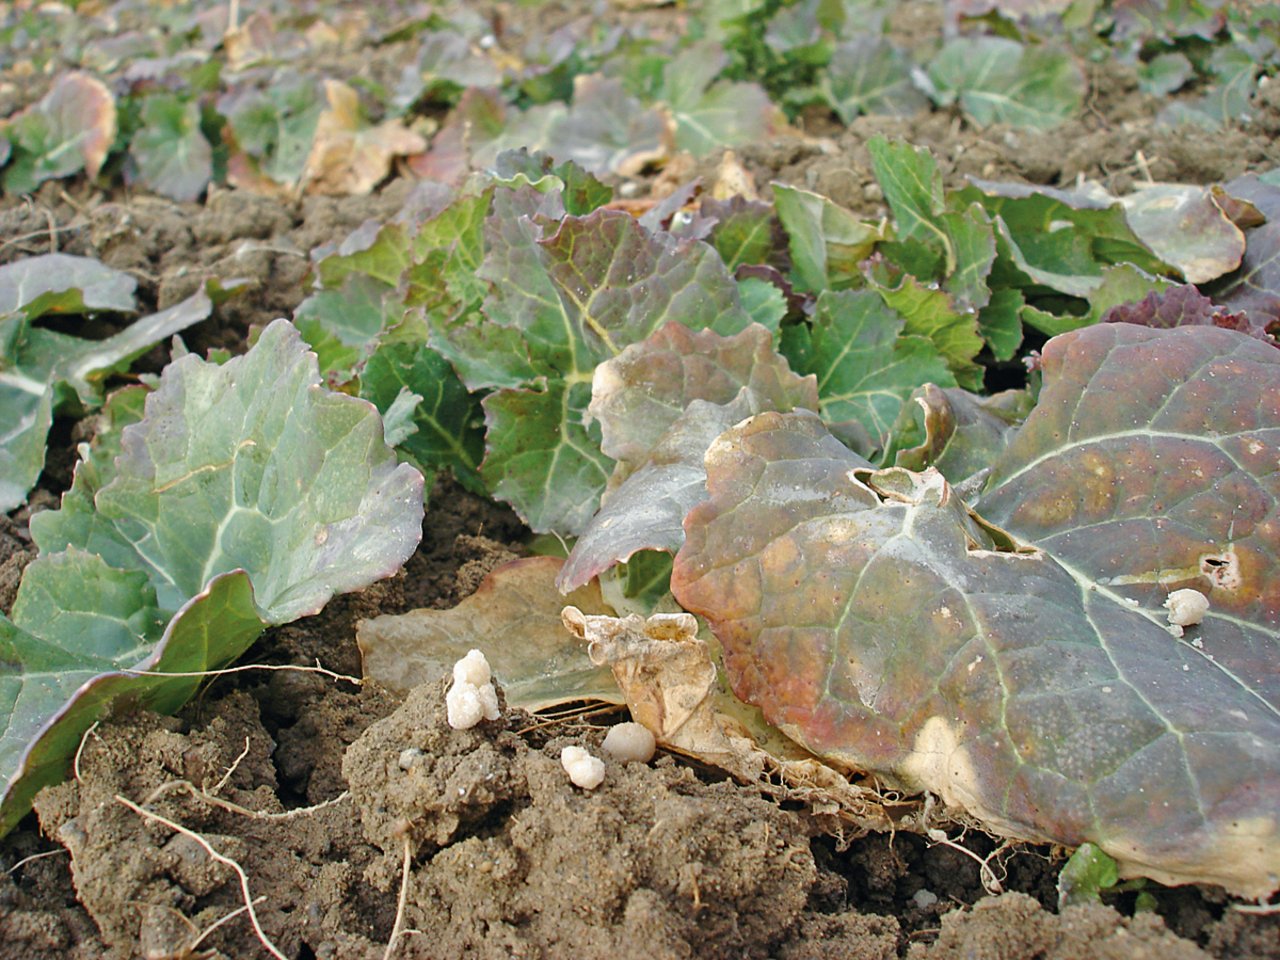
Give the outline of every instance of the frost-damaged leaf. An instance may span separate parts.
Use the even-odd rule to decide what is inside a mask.
[[[1217,278],[1237,268],[1245,251],[1245,235],[1229,218],[1218,201],[1214,188],[1173,184],[1149,184],[1121,200],[1128,221],[1137,236],[1161,259],[1178,269],[1189,283],[1203,283]]]
[[[836,46],[832,53],[830,64],[820,79],[818,89],[822,97],[844,124],[849,125],[862,113],[901,116],[914,115],[928,105],[928,100],[914,85],[911,78],[912,65],[909,58],[886,40],[871,34],[862,34]]]
[[[788,236],[788,244],[792,260],[792,275],[798,290],[815,293],[828,288],[849,287],[859,276],[858,264],[870,255],[878,242],[884,239],[883,229],[860,220],[852,213],[819,194],[774,182],[772,186],[777,214]]]
[[[357,92],[345,83],[331,79],[324,81],[328,107],[318,116],[311,148],[299,179],[308,192],[330,195],[365,195],[387,176],[394,157],[423,152],[427,145],[424,138],[408,129],[398,120],[388,120],[370,127],[361,115]]]
[[[498,193],[488,229],[489,251],[479,274],[494,286],[485,306],[485,324],[520,332],[532,374],[521,387],[501,389],[485,398],[488,452],[480,471],[491,491],[514,506],[535,530],[580,534],[593,513],[613,462],[599,450],[599,428],[586,426],[582,417],[590,398],[589,381],[597,365],[674,319],[692,329],[711,328],[727,335],[750,323],[738,296],[737,286],[714,251],[705,244],[646,230],[626,213],[602,209],[583,217],[564,217],[553,235],[542,236],[544,210],[557,210],[556,195],[536,196],[528,189]],[[531,204],[533,218],[499,204]],[[461,370],[462,379],[472,388],[482,386]],[[471,326],[472,337],[484,332]]]
[[[675,122],[675,146],[699,158],[721,147],[755,142],[769,135],[775,110],[763,88],[753,83],[714,82],[728,63],[728,56],[719,45],[712,42],[702,42],[689,47],[670,61],[664,71],[664,81],[659,96],[667,105]]]
[[[68,176],[83,169],[90,178],[96,177],[115,138],[117,113],[114,98],[102,82],[84,73],[75,72],[61,75],[42,99],[6,122],[4,132],[13,149],[13,155],[4,172],[4,190],[13,193],[29,193],[44,181]]]
[[[1009,390],[987,397],[982,397],[957,388],[944,389],[931,383],[914,391],[892,430],[893,446],[886,451],[882,463],[918,471],[930,466],[937,468],[951,484],[957,485],[986,470],[1006,448],[1015,430],[1027,416],[1034,402],[1026,390]]]
[[[397,570],[421,538],[422,478],[410,465],[397,465],[370,403],[321,389],[315,360],[286,320],[269,325],[250,352],[219,366],[188,354],[167,366],[141,420],[106,436],[80,465],[60,510],[40,512],[30,525],[41,555],[26,569],[10,619],[0,619],[0,767],[6,779],[0,831],[13,826],[37,789],[60,778],[81,734],[118,695],[161,710],[175,709],[197,688],[198,678],[132,677],[119,671],[198,671],[218,667],[242,653],[265,626],[319,611],[334,592],[358,589]],[[117,412],[130,419],[128,402]]]
[[[931,382],[953,387],[956,381],[943,358],[928,337],[903,333],[904,320],[873,291],[825,291],[819,296],[811,323],[789,326],[784,330],[782,349],[796,371],[817,376],[820,415],[833,431],[853,447],[867,454],[882,447],[906,397],[918,386]],[[852,442],[861,435],[862,443]]]
[[[690,508],[705,497],[704,454],[716,436],[741,419],[767,409],[816,408],[819,399],[813,378],[793,374],[784,357],[774,351],[770,332],[758,324],[727,338],[707,329],[694,333],[675,321],[596,368],[588,414],[600,421],[602,452],[618,460],[601,507],[577,541],[557,584],[563,590],[576,588],[642,549],[675,551],[683,540],[682,520]]]
[[[1081,108],[1085,87],[1084,75],[1068,54],[1039,47],[1027,47],[1014,40],[997,37],[958,37],[947,42],[927,68],[931,95],[942,107],[957,101],[965,112],[980,127],[999,122],[1042,130],[1050,129],[1077,114]]]
[[[136,180],[146,187],[178,201],[195,201],[204,190],[213,176],[212,148],[200,129],[200,113],[196,102],[161,92],[147,97],[141,108],[142,127],[134,134],[128,151],[136,168]]]
[[[1123,363],[1126,396],[1139,392],[1138,416],[1156,414],[1148,438],[1168,470],[1144,457],[1122,478],[1123,460],[1096,461],[1112,469],[1104,484],[1087,462],[1031,493],[1046,531],[1040,548],[1027,547],[973,515],[937,471],[868,470],[808,414],[762,414],[728,431],[707,453],[709,500],[691,511],[671,582],[680,604],[707,617],[724,647],[726,671],[737,695],[762,707],[767,719],[821,755],[914,789],[930,790],[1004,835],[1077,845],[1089,839],[1117,859],[1123,875],[1146,875],[1165,882],[1213,882],[1245,896],[1264,895],[1280,883],[1280,855],[1274,798],[1280,788],[1280,718],[1276,717],[1276,551],[1253,552],[1262,523],[1249,501],[1275,503],[1277,438],[1251,428],[1259,415],[1276,424],[1275,401],[1242,400],[1229,417],[1249,423],[1238,441],[1219,438],[1244,463],[1257,463],[1251,486],[1271,488],[1269,496],[1236,484],[1215,494],[1207,484],[1223,468],[1169,435],[1150,394],[1170,391],[1192,356],[1180,348],[1198,338],[1200,364],[1230,341],[1213,368],[1233,394],[1246,376],[1274,383],[1274,350],[1228,331],[1160,331],[1110,325],[1067,335],[1051,344],[1045,413],[1059,428],[1030,419],[1003,459],[1010,466],[1077,449],[1072,436],[1107,433],[1111,420],[1143,433],[1099,381],[1081,395],[1080,366],[1062,362],[1073,347],[1099,346],[1122,330],[1178,344],[1147,367]],[[1124,603],[1127,591],[1096,581],[1079,557],[1059,553],[1054,516],[1071,525],[1081,497],[1106,498],[1138,519],[1142,532],[1110,535],[1078,527],[1077,547],[1102,565],[1152,577],[1187,562],[1177,544],[1192,537],[1156,513],[1175,504],[1147,486],[1177,486],[1185,478],[1209,493],[1182,502],[1217,529],[1204,547],[1241,581],[1235,592],[1273,595],[1251,605],[1230,603],[1201,628],[1204,650],[1170,636],[1159,603]],[[1246,524],[1233,561],[1222,558],[1232,512]],[[991,506],[1016,501],[1007,478],[995,483]],[[1137,595],[1161,600],[1165,590],[1152,583]],[[1046,473],[1023,470],[1024,486]],[[1243,659],[1226,658],[1229,645],[1242,649]],[[1204,586],[1192,548],[1193,580]]]
[[[471,595],[449,610],[418,609],[402,615],[385,615],[358,622],[357,631],[364,677],[403,692],[448,670],[472,648],[482,649],[503,689],[508,707],[536,711],[573,701],[590,700],[617,703],[624,702],[610,669],[592,664],[582,644],[562,627],[560,611],[566,601],[553,586],[562,561],[551,557],[532,557],[509,562],[491,572]],[[614,612],[603,600],[597,583],[575,590],[567,600],[595,615]]]

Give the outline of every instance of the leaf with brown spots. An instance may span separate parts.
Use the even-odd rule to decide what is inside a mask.
[[[1173,883],[1211,882],[1247,896],[1266,895],[1280,881],[1280,496],[1280,356],[1274,347],[1233,331],[1201,326],[1163,330],[1107,323],[1060,336],[1044,350],[1044,385],[1037,406],[995,463],[977,507],[971,510],[937,471],[869,470],[809,413],[761,414],[725,432],[706,453],[708,499],[689,512],[671,590],[686,609],[707,617],[723,648],[732,689],[813,752],[911,789],[931,791],[1005,835],[1076,845],[1091,840],[1118,861],[1122,872]],[[1211,599],[1206,617],[1181,638],[1172,636],[1163,600],[1179,588],[1195,588]]]

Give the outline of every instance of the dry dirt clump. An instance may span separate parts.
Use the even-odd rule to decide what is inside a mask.
[[[142,712],[110,722],[87,737],[74,779],[42,793],[36,805],[42,833],[67,848],[73,887],[109,956],[183,956],[216,921],[244,907],[246,887],[265,938],[284,956],[377,957],[394,932],[406,848],[410,856],[402,924],[398,957],[762,957],[788,938],[807,907],[817,871],[802,821],[729,782],[705,783],[669,758],[653,767],[609,761],[605,784],[590,793],[572,787],[558,760],[563,745],[580,742],[599,754],[600,731],[529,741],[518,730],[534,723],[526,713],[512,713],[468,731],[454,731],[446,722],[443,682],[425,684],[348,746],[341,768],[350,790],[308,807],[286,810],[281,803],[276,740],[264,728],[262,704],[246,691],[235,691],[218,700],[216,715],[202,725]],[[91,941],[83,924],[14,897],[9,946],[20,943],[23,957],[51,956]],[[265,956],[267,949],[242,914],[198,942],[228,957]],[[384,694],[368,689],[333,712],[335,728],[355,716],[378,717],[392,706]],[[896,940],[897,925],[890,920],[884,932]],[[212,858],[209,848],[244,871]]]
[[[463,732],[450,729],[445,719],[442,684],[419,686],[393,715],[373,725],[349,750],[343,766],[368,838],[384,852],[365,874],[378,887],[394,891],[405,846],[426,862],[412,870],[408,926],[433,933],[430,937],[405,941],[408,956],[756,957],[790,928],[805,906],[816,870],[808,841],[797,821],[766,801],[734,789],[730,783],[703,784],[689,768],[666,762],[654,768],[609,760],[604,785],[589,793],[572,787],[559,761],[560,749],[572,741],[560,736],[535,750],[512,729],[529,718],[517,715]]]

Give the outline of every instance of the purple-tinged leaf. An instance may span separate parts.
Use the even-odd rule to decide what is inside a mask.
[[[1276,342],[1263,329],[1252,324],[1247,314],[1233,312],[1212,302],[1191,285],[1176,285],[1162,291],[1149,293],[1140,301],[1121,304],[1111,308],[1102,316],[1102,322],[1128,323],[1162,329],[1169,329],[1185,326],[1212,326],[1244,333],[1270,343]]]
[[[1233,310],[1248,312],[1252,324],[1269,327],[1280,321],[1280,220],[1270,220],[1265,224],[1248,232],[1246,250],[1239,269],[1208,289],[1214,299]]]
[[[1209,326],[1160,330],[1126,324],[1101,324],[1049,342],[1042,357],[1045,382],[1035,410],[992,471],[977,509],[984,517],[1054,555],[1091,582],[1155,616],[1169,591],[1190,586],[1208,594],[1212,605],[1203,630],[1204,650],[1223,666],[1241,673],[1264,697],[1280,697],[1280,668],[1265,665],[1280,625],[1280,577],[1270,574],[1280,563],[1280,528],[1273,522],[1280,491],[1280,352],[1254,338]]]
[[[1152,331],[1112,325],[1065,336],[1050,344],[1042,403],[1001,461],[1021,474],[995,482],[992,508],[1006,500],[1017,522],[1022,502],[1010,482],[1021,477],[1044,522],[1046,535],[1031,545],[976,517],[936,471],[868,470],[810,414],[761,414],[727,431],[707,453],[709,500],[692,509],[671,581],[681,605],[708,618],[724,649],[726,671],[735,692],[808,749],[906,788],[932,791],[1001,834],[1073,845],[1091,840],[1119,862],[1121,873],[1174,883],[1211,881],[1245,896],[1265,895],[1280,885],[1280,835],[1274,798],[1280,790],[1280,717],[1277,713],[1277,604],[1217,604],[1193,637],[1202,647],[1169,635],[1159,578],[1188,564],[1177,546],[1189,533],[1163,515],[1183,479],[1207,492],[1180,503],[1227,534],[1230,514],[1242,521],[1233,561],[1216,535],[1208,545],[1211,576],[1202,578],[1193,553],[1194,581],[1244,595],[1279,590],[1275,544],[1260,552],[1251,545],[1278,534],[1252,504],[1276,506],[1276,434],[1280,411],[1255,396],[1274,383],[1280,359],[1266,346],[1223,330]],[[1224,485],[1221,466],[1179,438],[1225,408],[1196,393],[1199,386],[1241,396],[1224,416],[1249,424],[1240,436],[1205,443],[1230,447],[1249,483]],[[1122,477],[1124,462],[1108,454],[1047,475],[1037,466],[1118,428],[1147,435],[1151,452]],[[1078,551],[1064,550],[1053,518],[1066,519],[1091,498],[1130,512],[1140,528],[1131,533],[1079,528]],[[1146,583],[1135,605],[1127,587],[1104,581],[1081,551]],[[1163,398],[1200,411],[1199,423],[1164,423]],[[1169,348],[1149,358],[1129,354],[1122,330]],[[1090,348],[1111,367],[1091,380]],[[1116,403],[1111,377],[1138,407]],[[1144,495],[1144,487],[1169,487],[1170,500]],[[1179,373],[1192,385],[1179,396]]]

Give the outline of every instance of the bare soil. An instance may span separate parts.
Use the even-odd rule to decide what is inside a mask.
[[[671,957],[882,958],[1280,958],[1280,918],[1238,913],[1219,889],[1154,887],[1157,912],[1135,912],[1133,893],[1098,906],[1055,911],[1056,852],[1028,847],[994,860],[1005,894],[985,893],[974,858],[910,835],[863,837],[846,846],[821,832],[804,809],[782,809],[751,789],[667,755],[648,766],[611,765],[604,786],[589,794],[570,785],[556,758],[569,742],[598,747],[610,717],[550,723],[516,712],[462,733],[444,722],[443,681],[425,684],[405,697],[309,673],[256,671],[218,678],[176,717],[128,712],[102,725],[85,740],[74,778],[39,795],[34,813],[0,843],[0,958],[259,957],[269,953],[244,911],[204,934],[251,898],[263,936],[289,958],[376,958],[397,934],[396,957],[663,958]],[[94,256],[137,277],[142,308],[163,308],[189,295],[206,276],[249,283],[185,338],[191,349],[243,348],[251,327],[291,313],[308,291],[309,250],[398,210],[412,183],[393,178],[371,197],[282,201],[219,188],[195,205],[76,182],[48,182],[33,198],[0,200],[0,263],[52,249]],[[1122,192],[1135,179],[1207,183],[1280,164],[1280,90],[1264,88],[1265,112],[1255,125],[1214,134],[1154,125],[1158,104],[1141,94],[1127,67],[1098,65],[1086,116],[1046,135],[995,127],[977,131],[943,112],[906,120],[863,118],[846,130],[817,112],[804,118],[804,129],[737,153],[759,186],[778,180],[816,190],[868,216],[884,212],[864,142],[877,132],[931,147],[949,184],[970,175],[1064,185],[1083,174]],[[526,551],[526,532],[514,515],[443,480],[432,491],[420,550],[400,575],[359,594],[336,599],[321,615],[267,633],[243,663],[311,664],[358,677],[355,622],[362,617],[456,604],[494,565]],[[0,609],[8,610],[22,568],[33,556],[26,521],[66,489],[83,427],[59,422],[51,439],[50,464],[30,507],[0,519]],[[214,860],[200,841],[124,804],[127,799],[190,831],[244,872]],[[898,29],[928,29],[931,5],[910,5],[916,18]],[[962,842],[980,858],[995,849],[988,837],[969,835]],[[655,185],[656,172],[626,189],[642,197]],[[719,156],[688,167],[710,179]],[[142,366],[158,369],[167,357],[158,349]]]

